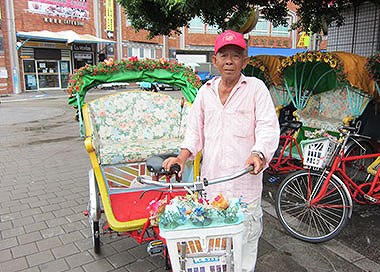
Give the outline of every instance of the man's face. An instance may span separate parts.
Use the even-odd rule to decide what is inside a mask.
[[[238,46],[232,45],[228,45],[221,48],[216,55],[213,56],[212,59],[214,65],[219,71],[222,77],[229,80],[235,80],[240,78],[241,70],[245,68],[248,62],[248,58],[245,54],[244,50]]]

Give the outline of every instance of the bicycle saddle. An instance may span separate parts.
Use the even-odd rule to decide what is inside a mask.
[[[179,172],[181,167],[177,164],[173,165],[169,171],[166,171],[162,166],[163,161],[168,158],[171,157],[175,157],[179,154],[172,153],[169,153],[165,154],[160,154],[150,157],[146,160],[146,165],[148,170],[156,175],[172,175]]]
[[[289,122],[285,122],[280,125],[283,127],[285,127],[293,129],[300,129],[298,128],[302,127],[302,122],[298,121],[291,121]]]

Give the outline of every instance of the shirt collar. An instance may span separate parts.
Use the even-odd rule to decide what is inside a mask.
[[[206,82],[206,86],[211,88],[215,93],[217,89],[217,87],[221,79],[221,76],[217,76]],[[247,83],[247,77],[243,74],[242,73],[234,89],[237,89],[242,85]]]

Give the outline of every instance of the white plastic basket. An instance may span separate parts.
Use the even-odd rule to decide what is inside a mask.
[[[313,139],[301,141],[301,145],[303,152],[303,165],[308,167],[323,168],[329,164],[331,156],[332,156],[335,150],[336,144],[335,142],[328,138],[319,138],[317,139]]]
[[[241,272],[242,259],[241,261],[243,240],[243,223],[235,225],[228,225],[216,227],[194,228],[175,230],[166,230],[160,232],[160,236],[166,239],[169,254],[173,272]]]

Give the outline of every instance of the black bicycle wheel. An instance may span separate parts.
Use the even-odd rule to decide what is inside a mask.
[[[310,206],[310,200],[314,198],[320,190],[322,185],[326,178],[327,174],[320,172],[302,170],[289,175],[281,184],[277,192],[276,204],[276,211],[279,219],[284,228],[294,237],[307,242],[316,243],[324,242],[333,238],[340,233],[347,223],[352,209],[351,204],[342,183],[333,178],[329,182],[327,191],[324,197],[316,204]]]
[[[368,175],[367,171],[367,167],[373,162],[374,158],[367,158],[365,159],[360,159],[353,161],[349,161],[345,162],[346,170],[346,174],[354,181],[358,184],[364,183]],[[374,149],[370,143],[366,141],[362,141],[359,139],[357,139],[358,143],[352,142],[351,146],[350,144],[345,152],[345,156],[357,156],[374,153]]]
[[[94,251],[96,254],[100,253],[100,234],[99,225],[99,221],[92,221],[92,237],[93,241]]]

